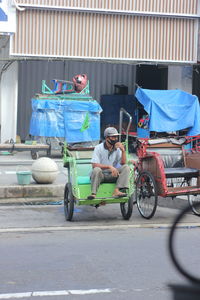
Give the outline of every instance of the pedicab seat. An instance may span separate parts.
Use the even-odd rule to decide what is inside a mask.
[[[82,185],[86,184],[90,184],[91,183],[90,178],[90,174],[92,170],[92,166],[90,162],[89,163],[86,159],[84,164],[84,159],[82,163],[80,162],[82,161],[77,161],[76,167],[77,169],[77,184]]]
[[[90,177],[88,176],[78,176],[77,179],[77,183],[81,185],[86,184],[90,184],[91,182]]]
[[[199,175],[199,170],[194,168],[187,168],[181,167],[179,168],[166,168],[164,169],[165,171],[166,178],[173,178],[182,177],[187,178],[198,177]]]
[[[191,168],[185,165],[183,153],[183,150],[181,146],[171,144],[171,147],[160,147],[152,146],[151,150],[147,149],[151,151],[158,153],[163,162],[164,168],[164,170],[166,178],[182,178],[180,177],[187,178],[198,177],[199,175],[199,169],[193,167]]]

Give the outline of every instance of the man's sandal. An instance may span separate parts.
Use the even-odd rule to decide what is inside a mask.
[[[126,197],[128,195],[125,193],[121,193],[119,194],[113,195],[114,198],[119,198]]]
[[[92,200],[95,199],[96,195],[94,194],[92,194],[87,197],[88,200]]]

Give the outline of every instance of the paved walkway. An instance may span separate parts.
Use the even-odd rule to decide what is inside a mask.
[[[23,170],[30,170],[32,165],[36,161],[32,159],[30,151],[15,152],[14,151],[12,155],[5,151],[1,151],[0,154],[0,204],[36,203],[41,202],[45,203],[53,202],[55,203],[63,200],[64,187],[67,181],[67,169],[63,167],[63,161],[60,152],[53,153],[51,158],[58,164],[59,173],[55,181],[51,184],[37,184],[32,178],[29,185],[20,185],[18,182],[16,173],[19,168]],[[158,205],[163,206],[170,208],[174,208],[179,209],[184,207],[187,203],[187,196],[180,199],[163,198],[159,197]],[[40,157],[46,155],[46,152],[40,152]]]
[[[37,184],[31,176],[30,184],[26,185],[20,185],[17,176],[17,171],[22,170],[31,170],[31,166],[35,161],[31,157],[30,151],[14,152],[11,154],[5,151],[1,151],[0,154],[0,204],[10,203],[14,203],[32,201],[36,198],[36,200],[51,200],[53,201],[63,197],[64,186],[67,180],[67,170],[63,167],[63,163],[61,155],[53,157],[51,158],[58,164],[59,173],[55,181],[51,184]]]
[[[66,222],[64,217],[63,204],[63,196],[65,183],[67,182],[67,169],[63,167],[63,164],[61,156],[50,157],[58,164],[59,173],[55,181],[51,184],[37,184],[32,178],[29,185],[19,185],[16,174],[17,168],[19,167],[30,169],[34,161],[31,157],[30,151],[16,152],[11,155],[7,154],[0,154],[0,232],[11,229],[11,231],[15,228],[19,231],[32,228],[40,230],[50,227],[54,230],[73,229],[84,229],[101,227],[103,231],[107,227],[114,229],[116,226],[121,228],[129,226],[135,228],[146,227],[163,229],[171,226],[173,220],[181,208],[187,204],[187,198],[183,199],[159,198],[157,211],[153,219],[147,220],[141,217],[137,209],[136,205],[134,206],[133,215],[129,221],[124,221],[121,215],[120,208],[118,204],[103,206],[97,209],[90,206],[76,206],[74,214],[74,222]],[[190,212],[182,222],[181,226],[192,227],[190,226],[200,227],[200,219]],[[29,204],[35,204],[30,206]]]

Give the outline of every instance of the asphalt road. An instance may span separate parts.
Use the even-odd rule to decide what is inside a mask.
[[[155,214],[153,218],[149,220],[147,220],[141,217],[135,204],[132,216],[129,221],[124,220],[122,217],[119,204],[113,204],[104,206],[100,206],[97,210],[95,207],[87,206],[75,206],[73,221],[69,222],[65,221],[63,203],[61,198],[60,205],[42,205],[38,205],[0,206],[0,232],[6,230],[13,229],[13,228],[25,230],[31,228],[35,229],[40,228],[60,228],[66,230],[69,228],[89,228],[100,227],[109,228],[110,226],[119,227],[129,227],[133,228],[142,227],[158,227],[165,228],[170,226],[179,210],[162,207],[158,206]],[[182,220],[182,226],[200,226],[200,218],[192,214],[187,214],[186,218]]]
[[[183,283],[184,279],[176,271],[170,260],[167,247],[168,230],[163,228],[129,228],[117,229],[112,228],[105,230],[100,229],[88,230],[52,231],[47,228],[42,232],[12,232],[0,234],[0,264],[1,276],[0,299],[78,299],[125,299],[129,300],[136,299],[140,300],[151,299],[167,300],[172,299],[171,291],[168,287],[168,283]],[[189,261],[194,271],[198,260],[199,238],[199,228],[187,229],[178,229],[181,233],[180,246],[184,258]],[[189,241],[192,249],[196,248],[196,253],[189,251],[187,245]]]
[[[119,205],[110,205],[96,209],[92,207],[76,208],[74,222],[68,222],[64,220],[63,206],[59,205],[41,206],[0,206],[0,299],[53,299],[57,300],[66,299],[103,299],[107,300],[122,299],[152,299],[167,300],[172,299],[171,291],[168,287],[168,283],[185,283],[184,279],[176,270],[170,260],[168,250],[168,239],[169,229],[178,211],[174,209],[163,208],[159,207],[154,218],[148,221],[141,218],[135,207],[131,221],[124,221],[120,215]],[[199,265],[199,218],[189,213],[178,228],[177,245],[177,250],[185,266],[198,275]]]

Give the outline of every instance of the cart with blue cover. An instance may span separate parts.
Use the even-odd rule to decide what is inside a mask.
[[[138,138],[138,145],[137,150],[138,160],[136,167],[138,173],[136,183],[136,199],[138,210],[143,217],[148,219],[154,216],[157,206],[158,196],[165,197],[173,197],[171,198],[186,196],[194,213],[200,216],[200,211],[199,206],[195,206],[195,202],[200,202],[200,149],[199,145],[200,137],[200,108],[198,98],[188,93],[178,90],[150,90],[138,88],[136,92],[136,96],[138,100],[143,106],[149,117],[149,122],[148,127],[150,138]]]

